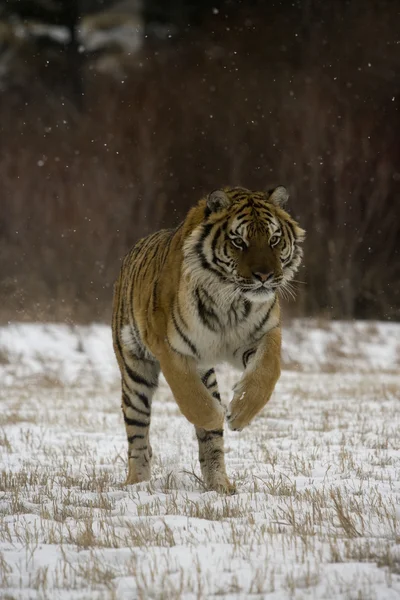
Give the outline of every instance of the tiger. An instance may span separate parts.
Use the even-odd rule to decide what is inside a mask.
[[[114,289],[112,328],[114,349],[121,375],[122,409],[128,444],[128,472],[126,484],[135,484],[150,479],[152,452],[149,436],[152,400],[161,370],[181,412],[195,427],[201,473],[205,488],[228,494],[236,493],[236,485],[229,480],[225,467],[223,429],[225,417],[230,430],[240,431],[247,426],[268,402],[280,376],[281,323],[278,293],[285,290],[299,267],[303,254],[301,244],[306,233],[283,208],[290,196],[283,185],[267,191],[253,191],[240,187],[226,187],[215,190],[198,201],[177,228],[160,230],[138,241],[124,258]],[[222,405],[214,367],[224,361],[244,372],[235,387],[233,398],[227,409]]]

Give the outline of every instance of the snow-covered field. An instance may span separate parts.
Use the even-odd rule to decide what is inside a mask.
[[[238,487],[236,496],[224,497],[202,489],[194,430],[181,416],[163,379],[154,402],[152,427],[153,477],[148,483],[124,487],[126,443],[120,407],[118,374],[107,326],[11,325],[0,329],[0,591],[1,599],[184,599],[222,598],[388,600],[400,599],[400,325],[372,323],[321,323],[299,320],[285,330],[283,357],[286,366],[270,404],[249,428],[240,433],[226,432],[227,471]],[[239,374],[224,366],[219,371],[220,386],[225,402]]]

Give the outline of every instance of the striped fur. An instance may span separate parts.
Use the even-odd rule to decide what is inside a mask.
[[[301,262],[302,252],[300,245],[305,233],[281,206],[288,196],[286,190],[280,187],[270,192],[252,192],[243,188],[228,188],[214,192],[199,202],[188,214],[184,222],[176,230],[161,230],[139,241],[125,257],[115,288],[113,312],[113,340],[122,380],[122,407],[128,440],[128,484],[150,479],[151,448],[149,438],[152,398],[157,386],[159,371],[163,372],[181,411],[195,427],[199,445],[199,458],[204,481],[209,488],[229,492],[234,490],[226,475],[223,448],[223,424],[225,412],[221,404],[214,369],[215,364],[226,361],[243,370],[243,375],[236,387],[227,415],[228,426],[234,430],[240,430],[247,425],[269,400],[280,373],[280,311],[277,293],[288,285]]]

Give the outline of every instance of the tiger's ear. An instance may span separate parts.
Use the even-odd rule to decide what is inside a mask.
[[[267,201],[276,205],[276,206],[283,207],[286,203],[289,197],[289,194],[287,190],[284,186],[280,186],[268,191],[269,196]]]
[[[217,189],[210,193],[207,199],[207,205],[208,209],[212,212],[217,212],[224,209],[230,207],[231,201],[228,196],[223,190]]]

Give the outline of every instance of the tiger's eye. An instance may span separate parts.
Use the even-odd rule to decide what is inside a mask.
[[[270,239],[270,244],[271,246],[275,246],[279,241],[280,240],[280,236],[278,235],[273,235]]]
[[[241,250],[243,250],[247,248],[246,244],[243,239],[239,238],[233,238],[230,240],[233,246]]]

